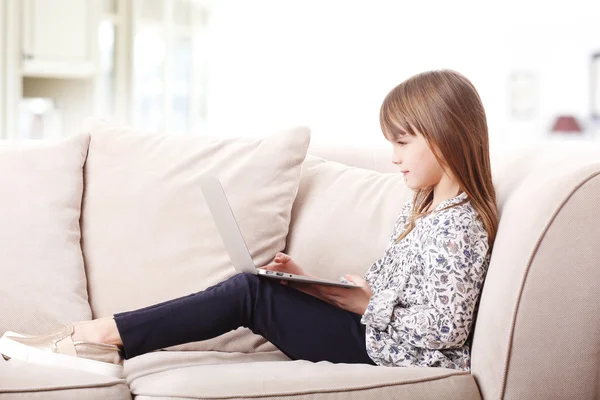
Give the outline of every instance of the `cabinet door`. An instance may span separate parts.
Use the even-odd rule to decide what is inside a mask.
[[[89,76],[94,73],[92,51],[94,19],[95,1],[81,0],[25,0],[23,12],[24,21],[23,28],[23,72],[24,76],[79,77]]]

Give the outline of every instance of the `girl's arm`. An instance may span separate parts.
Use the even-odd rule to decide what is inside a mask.
[[[488,248],[487,236],[469,227],[464,228],[457,224],[451,224],[435,233],[432,245],[422,253],[427,263],[424,289],[428,300],[427,304],[405,307],[399,306],[399,294],[393,289],[380,291],[372,296],[361,321],[379,331],[390,334],[393,332],[405,341],[416,347],[433,349],[456,348],[462,346],[469,335],[473,320],[473,315],[486,272],[485,260]]]

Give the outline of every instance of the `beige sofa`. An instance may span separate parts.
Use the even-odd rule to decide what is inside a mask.
[[[393,368],[291,360],[265,340],[242,328],[203,343],[183,344],[133,358],[125,362],[125,380],[0,359],[0,399],[220,399],[224,398],[383,399],[592,399],[600,395],[600,148],[578,143],[568,144],[551,143],[536,146],[492,149],[492,163],[500,216],[500,225],[474,331],[471,373],[437,368]],[[175,255],[167,252],[187,240],[180,231],[193,238],[189,242],[208,240],[209,230],[195,231],[197,223],[179,219],[198,200],[186,174],[195,167],[190,147],[213,146],[211,152],[200,155],[209,158],[217,154],[215,142],[197,143],[182,137],[156,141],[138,136],[122,140],[110,129],[96,129],[69,142],[77,156],[72,170],[83,173],[68,196],[81,196],[81,255],[86,274],[80,275],[75,253],[72,271],[53,272],[46,281],[64,282],[63,292],[83,283],[64,304],[74,307],[68,314],[52,317],[46,302],[58,304],[59,299],[43,298],[27,286],[32,279],[19,281],[18,272],[5,266],[2,287],[20,284],[20,295],[0,300],[0,329],[26,329],[26,325],[14,326],[28,318],[27,307],[43,307],[29,331],[42,331],[54,323],[103,316],[114,312],[149,304],[205,287],[234,274],[223,251],[211,255],[216,261],[210,266],[188,265],[190,259],[179,260],[182,269],[174,272]],[[239,220],[257,264],[267,263],[275,251],[285,250],[310,271],[333,279],[345,272],[361,274],[383,253],[399,207],[410,194],[390,160],[390,150],[310,146],[304,159],[308,142],[295,130],[265,152],[280,147],[280,159],[267,166],[257,160],[245,170],[281,168],[283,176],[273,175],[262,183],[252,182],[256,192],[246,192],[252,207],[247,217],[240,202],[245,192],[233,193],[232,207]],[[263,148],[249,139],[231,139],[223,149],[238,162],[250,151],[235,152],[245,146],[257,151]],[[269,226],[250,233],[252,210],[278,213]],[[275,180],[282,192],[253,204],[251,197]],[[169,236],[154,237],[146,223],[152,216],[169,231]],[[27,166],[12,171],[11,183],[20,174],[44,174],[45,170]],[[180,197],[171,198],[168,191],[154,192],[152,181],[179,191]],[[37,236],[29,232],[13,238],[12,249]],[[160,219],[165,205],[184,212]],[[10,303],[26,297],[37,300],[16,307]],[[39,196],[50,188],[28,188]],[[11,161],[13,166],[23,159],[22,153]],[[42,276],[47,266],[35,264]],[[230,168],[213,162],[209,168]],[[50,235],[45,232],[38,240],[47,240]],[[77,240],[78,226],[71,226]],[[0,173],[9,167],[0,163]],[[283,229],[276,224],[290,224]]]

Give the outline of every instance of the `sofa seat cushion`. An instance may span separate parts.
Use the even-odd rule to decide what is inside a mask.
[[[0,398],[4,400],[23,399],[32,400],[41,399],[46,400],[73,399],[82,400],[131,399],[131,394],[125,379],[117,379],[109,377],[70,369],[54,368],[48,366],[32,364],[16,360],[7,361],[0,357]]]
[[[395,368],[355,364],[335,364],[328,362],[315,363],[301,360],[291,361],[279,351],[256,353],[192,352],[172,352],[159,351],[133,358],[125,362],[125,374],[133,395],[138,399],[160,398],[165,399],[186,398],[190,399],[237,398],[342,398],[346,399],[391,398],[429,399],[433,398],[454,399],[480,399],[478,388],[472,375],[466,372],[437,368]]]

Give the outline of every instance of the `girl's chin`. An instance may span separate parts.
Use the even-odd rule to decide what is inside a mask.
[[[412,190],[415,191],[425,188],[423,186],[416,184],[413,183],[409,181],[405,181],[405,185]]]

